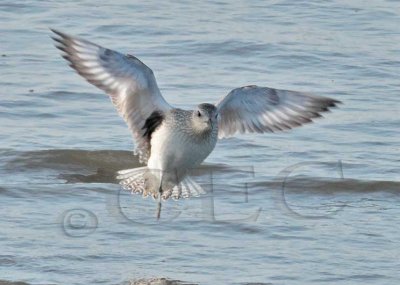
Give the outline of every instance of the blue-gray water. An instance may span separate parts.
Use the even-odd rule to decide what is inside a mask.
[[[33,284],[398,284],[400,260],[400,219],[400,116],[400,2],[396,1],[198,1],[39,1],[15,1],[1,0],[0,5],[0,272],[0,285],[18,281]],[[139,165],[132,153],[133,145],[129,131],[105,95],[76,75],[59,55],[50,38],[49,27],[85,37],[104,46],[136,55],[154,70],[161,90],[168,101],[181,108],[190,108],[199,103],[217,101],[233,88],[250,84],[311,92],[340,100],[345,103],[314,124],[280,134],[248,135],[222,141],[194,176],[210,194],[202,198],[165,203],[160,224],[154,221],[155,203],[120,191],[113,177],[116,170]]]

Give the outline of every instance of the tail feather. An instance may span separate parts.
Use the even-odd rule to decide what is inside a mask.
[[[117,179],[124,179],[129,177],[135,174],[143,174],[143,172],[147,171],[147,167],[138,167],[140,168],[136,168],[121,170],[117,172],[118,174]]]
[[[199,196],[206,193],[202,188],[202,187],[195,182],[191,177],[187,176],[179,183],[180,184],[174,186],[173,188],[163,192],[163,199],[165,200],[169,198],[170,197],[175,200],[182,198],[198,197]]]
[[[181,194],[183,198],[187,198],[190,197],[190,193],[191,194],[189,186],[185,180],[184,180],[180,183],[182,190]],[[193,193],[194,195],[194,192]]]
[[[186,180],[186,181],[189,185],[189,187],[191,190],[192,196],[198,196],[206,194],[206,193],[202,187],[196,182],[188,176]]]
[[[120,180],[119,184],[121,185],[123,189],[130,191],[133,193],[142,194],[145,196],[147,196],[145,189],[145,179],[144,175],[147,171],[147,167],[141,167],[139,168],[127,169],[118,171],[118,175],[116,178]]]
[[[133,193],[142,194],[145,198],[149,195],[153,196],[155,199],[158,195],[158,189],[148,189],[146,175],[149,171],[147,167],[141,167],[139,168],[127,169],[118,171],[118,174],[116,178],[120,180],[120,184],[123,189],[130,191]],[[169,189],[163,189],[163,192],[161,196],[162,199],[166,200],[171,197],[175,200],[182,198],[196,197],[206,193],[200,185],[196,183],[193,179],[188,176],[186,176],[179,184]]]

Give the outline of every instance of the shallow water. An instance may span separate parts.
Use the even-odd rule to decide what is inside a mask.
[[[92,1],[23,1],[19,2],[3,0],[0,4],[0,60],[1,76],[0,123],[0,284],[111,284],[398,284],[399,277],[400,158],[399,124],[400,6],[397,1],[251,1],[204,1],[200,3],[141,1],[105,1],[94,5]],[[136,55],[154,70],[161,90],[168,101],[178,107],[190,108],[201,102],[216,102],[233,88],[250,84],[311,92],[340,100],[345,103],[314,124],[280,134],[248,135],[221,141],[202,167],[193,171],[193,177],[209,192],[203,198],[165,202],[160,223],[155,222],[155,202],[121,191],[114,178],[115,171],[140,165],[132,153],[133,145],[129,132],[107,97],[75,74],[60,57],[50,38],[49,27],[85,37],[102,45]]]

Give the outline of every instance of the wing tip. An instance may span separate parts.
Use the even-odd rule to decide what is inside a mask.
[[[49,27],[49,30],[53,32],[54,33],[58,34],[60,32],[56,29],[51,27]]]
[[[327,107],[339,107],[336,105],[343,104],[344,104],[342,101],[334,99],[331,99],[330,103],[329,101],[329,106]]]
[[[61,51],[67,54],[68,54],[67,47],[68,49],[68,44],[67,42],[68,36],[65,34],[55,29],[51,28],[49,28],[54,34],[49,37],[54,41],[54,46]]]
[[[322,97],[325,105],[327,107],[339,107],[336,105],[343,104],[343,102],[339,100],[328,97]]]
[[[64,38],[64,39],[69,37],[68,35],[58,30],[53,28],[49,28],[51,32],[52,32],[56,35],[62,38]],[[54,37],[56,36],[53,35],[53,36],[50,37],[54,39]]]

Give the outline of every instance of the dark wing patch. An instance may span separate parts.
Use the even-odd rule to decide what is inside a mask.
[[[148,118],[147,118],[142,129],[145,130],[145,131],[143,135],[147,140],[149,142],[150,142],[152,133],[159,127],[164,119],[164,114],[160,111],[155,110]]]

